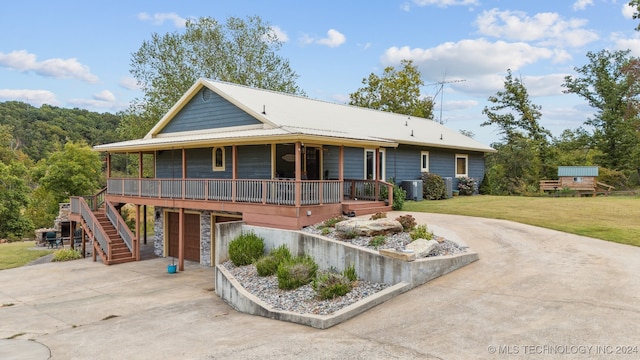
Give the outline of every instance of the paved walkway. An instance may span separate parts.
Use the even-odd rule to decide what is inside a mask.
[[[640,356],[640,248],[616,244],[505,221],[445,215],[413,213],[420,223],[426,223],[439,233],[462,240],[479,253],[479,261],[399,296],[345,323],[323,330],[237,313],[213,293],[213,269],[187,262],[186,271],[171,276],[166,271],[167,259],[156,259],[107,267],[87,259],[64,263],[52,263],[0,271],[0,340],[0,351],[0,359],[51,359],[344,359],[482,359],[486,358],[635,359]],[[627,355],[612,353],[633,350],[637,353]]]

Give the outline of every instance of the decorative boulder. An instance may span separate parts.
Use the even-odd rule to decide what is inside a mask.
[[[437,240],[418,239],[410,243],[405,246],[406,249],[413,250],[417,258],[428,257],[432,252],[440,250],[440,246]]]
[[[336,224],[335,227],[336,231],[346,233],[354,231],[360,236],[371,236],[384,235],[402,232],[403,228],[401,223],[397,221],[384,218],[372,220],[351,219],[343,221]]]

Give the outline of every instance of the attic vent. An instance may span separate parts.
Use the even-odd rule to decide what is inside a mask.
[[[209,100],[212,96],[212,93],[210,89],[204,88],[201,93],[202,98],[203,102],[205,102]]]

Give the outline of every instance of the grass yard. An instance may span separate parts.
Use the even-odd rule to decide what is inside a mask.
[[[35,241],[30,241],[26,242],[19,242],[0,244],[0,270],[18,267],[22,266],[28,263],[48,254],[53,253],[53,250],[31,250],[29,249],[35,247]]]
[[[459,196],[448,200],[432,201],[426,200],[418,202],[406,201],[402,210],[407,211],[427,212],[462,215],[509,220],[518,222],[619,243],[640,246],[640,197],[618,197],[614,196],[604,197],[537,197],[491,196],[482,195],[480,196]]]

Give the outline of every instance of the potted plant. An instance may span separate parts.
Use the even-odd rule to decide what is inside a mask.
[[[175,263],[175,257],[172,257],[172,263],[168,265],[168,273],[173,274],[177,272],[177,265]]]

